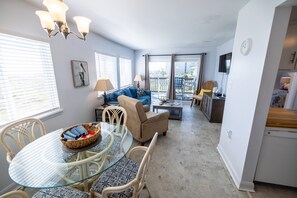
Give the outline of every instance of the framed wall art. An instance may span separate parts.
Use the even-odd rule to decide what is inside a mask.
[[[83,61],[71,60],[71,62],[73,78],[74,87],[78,87],[87,86],[89,85],[89,80],[88,67],[87,62]]]

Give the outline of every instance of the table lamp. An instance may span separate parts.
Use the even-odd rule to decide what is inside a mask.
[[[142,81],[141,76],[142,75],[137,74],[134,79],[135,82],[137,82],[137,88],[141,87],[140,86],[139,82]]]
[[[107,102],[106,91],[108,91],[114,89],[113,85],[112,84],[109,79],[99,79],[97,82],[94,90],[97,91],[102,91],[104,92],[103,96],[104,98],[104,102],[103,106],[108,106],[109,104]]]
[[[287,90],[289,88],[291,77],[281,77],[280,81],[281,85],[281,89],[283,89]]]

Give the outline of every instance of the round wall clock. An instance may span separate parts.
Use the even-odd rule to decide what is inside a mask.
[[[249,38],[247,39],[242,42],[240,50],[241,54],[246,56],[247,55],[248,55],[251,50],[252,46],[252,40],[253,39]]]

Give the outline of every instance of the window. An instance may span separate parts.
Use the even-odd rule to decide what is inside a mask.
[[[102,78],[109,78],[112,84],[115,89],[118,87],[117,74],[117,62],[116,57],[112,56],[105,55],[97,53],[95,53],[96,65],[97,75],[97,79]]]
[[[43,113],[60,108],[51,54],[49,43],[14,36],[0,33],[0,112],[0,125],[10,122],[14,120]]]
[[[132,83],[132,71],[131,60],[123,58],[120,58],[120,87],[127,86],[127,85],[131,85]]]

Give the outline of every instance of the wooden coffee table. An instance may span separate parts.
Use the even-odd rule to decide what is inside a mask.
[[[168,110],[170,114],[169,119],[173,119],[182,120],[182,113],[183,107],[181,102],[176,100],[172,100],[167,102],[162,104],[163,103],[154,103],[153,106],[153,110],[155,113],[155,109],[157,113],[159,109],[163,109]]]

